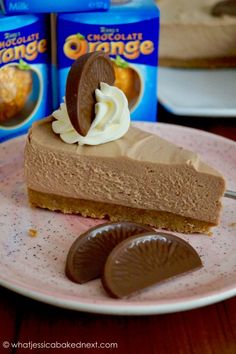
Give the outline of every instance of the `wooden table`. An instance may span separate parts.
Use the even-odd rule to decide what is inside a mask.
[[[75,352],[82,353],[107,353],[111,352],[125,354],[206,354],[236,354],[236,297],[217,304],[194,310],[174,314],[136,317],[127,317],[96,315],[70,311],[54,307],[28,299],[0,287],[0,353],[43,353],[57,352],[62,354]],[[175,117],[165,111],[160,106],[159,113],[159,120],[175,124],[180,124],[202,129],[236,140],[236,119],[230,119]],[[40,343],[46,347],[48,342],[53,347],[62,345],[68,347],[57,349],[29,349],[33,343]],[[69,348],[74,342],[81,346],[85,343],[91,349],[77,349]],[[27,348],[7,348],[9,342],[19,343]],[[109,349],[100,349],[93,347],[104,342]]]

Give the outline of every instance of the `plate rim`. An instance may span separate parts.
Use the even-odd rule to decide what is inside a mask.
[[[228,299],[236,295],[236,285],[225,287],[220,291],[214,290],[206,294],[199,297],[199,295],[188,297],[189,299],[182,296],[181,300],[164,303],[154,304],[148,304],[149,301],[143,301],[144,304],[128,303],[122,306],[115,304],[101,304],[101,301],[84,302],[80,299],[78,300],[66,299],[61,296],[59,298],[48,294],[43,291],[39,292],[29,288],[27,285],[21,286],[13,282],[0,278],[0,285],[14,292],[37,301],[62,308],[72,310],[99,314],[114,315],[125,315],[129,316],[134,315],[152,315],[172,313],[185,311],[203,307],[212,304]],[[234,146],[236,149],[236,142],[232,140],[210,132],[199,129],[173,124],[158,122],[145,122],[131,122],[136,125],[140,125],[144,130],[146,125],[158,125],[166,127],[172,126],[170,127],[183,131],[193,131],[196,133],[204,135],[207,137],[213,138]],[[27,134],[26,134],[10,139],[0,144],[0,148],[8,145],[14,143],[15,140],[20,141],[26,138]]]
[[[231,288],[220,293],[215,291],[206,296],[198,298],[191,297],[191,299],[186,301],[187,300],[178,301],[175,303],[152,305],[147,304],[145,301],[143,305],[132,304],[130,303],[123,306],[117,306],[113,304],[101,304],[100,302],[96,303],[90,303],[73,300],[68,300],[48,295],[43,292],[39,293],[38,291],[30,290],[25,287],[20,287],[12,283],[0,279],[0,286],[1,286],[16,293],[40,302],[62,308],[70,310],[92,313],[110,315],[124,315],[128,316],[135,315],[139,316],[142,315],[153,315],[173,313],[196,309],[223,301],[236,296],[236,287]],[[119,302],[119,299],[112,299]]]
[[[212,118],[235,118],[236,116],[236,109],[228,109],[228,110],[221,108],[223,109],[211,109],[205,108],[207,109],[201,108],[184,108],[180,106],[174,106],[170,104],[167,99],[163,96],[162,97],[158,97],[158,99],[161,105],[168,111],[172,114],[185,117],[187,116],[196,117],[200,117],[205,118],[203,117]]]
[[[236,108],[220,108],[198,107],[185,107],[182,105],[175,104],[173,101],[168,98],[166,94],[162,90],[160,83],[160,77],[158,83],[157,96],[158,100],[164,107],[166,109],[171,113],[180,116],[180,115],[184,117],[189,116],[194,117],[200,117],[205,118],[203,117],[214,118],[236,118]],[[189,69],[191,72],[196,71],[196,72],[203,71],[208,71],[213,69],[203,69],[199,68],[199,69],[184,68],[164,67],[162,66],[158,68],[159,74],[165,70],[167,70],[170,72],[175,70],[177,71],[181,71],[187,72]],[[228,68],[221,69],[214,69],[217,70],[223,71],[234,70],[236,73],[236,69]]]

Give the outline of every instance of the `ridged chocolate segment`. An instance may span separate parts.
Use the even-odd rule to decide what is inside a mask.
[[[96,278],[102,275],[105,263],[109,254],[116,245],[125,239],[131,236],[153,231],[152,227],[145,226],[141,224],[129,222],[120,222],[116,223],[106,223],[90,229],[85,233],[78,237],[72,245],[67,256],[66,269],[66,274],[68,278],[77,283],[83,283]]]
[[[142,235],[131,237],[118,244],[113,250],[108,257],[104,268],[104,272],[102,280],[104,287],[112,297],[121,298],[129,295],[137,291],[169,278],[203,266],[199,256],[192,246],[183,240],[173,235],[165,233],[160,233],[150,232]]]
[[[82,136],[86,136],[91,124],[95,117],[95,105],[96,101],[95,96],[95,90],[100,87],[100,83],[103,82],[113,86],[115,79],[115,74],[113,66],[109,56],[102,52],[93,52],[80,56],[72,65],[68,75],[66,87],[66,102],[68,114],[71,122],[76,131]]]

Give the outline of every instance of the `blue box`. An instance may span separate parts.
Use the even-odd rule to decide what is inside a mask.
[[[90,11],[107,10],[109,7],[110,0],[56,0],[1,0],[0,3],[4,12],[7,14],[26,13],[39,13],[62,12],[69,12]]]
[[[155,4],[152,0],[134,0],[127,3],[118,5],[112,4],[109,11],[102,13],[59,14],[57,21],[57,52],[58,68],[59,98],[61,102],[65,94],[65,89],[68,72],[74,60],[84,53],[102,50],[109,54],[113,61],[116,74],[116,80],[115,85],[124,91],[128,99],[132,119],[142,121],[156,121],[157,97],[157,77],[159,30],[159,11]]]
[[[51,103],[52,101],[51,88],[50,34],[49,15],[30,15],[4,16],[0,15],[0,142],[12,137],[25,133],[34,121],[43,117],[50,113],[52,108]]]

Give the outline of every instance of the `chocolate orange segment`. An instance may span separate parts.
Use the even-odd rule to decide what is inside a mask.
[[[88,53],[78,58],[72,65],[68,75],[66,87],[66,102],[68,114],[71,122],[76,131],[82,136],[86,136],[87,133],[95,116],[95,105],[96,101],[95,96],[95,90],[100,87],[100,83],[103,82],[113,86],[115,79],[115,74],[113,66],[109,56],[102,52],[94,52],[92,53]]]
[[[104,287],[112,297],[121,298],[129,295],[137,291],[169,278],[203,266],[201,260],[196,251],[185,241],[173,235],[165,233],[158,233],[152,232],[137,236],[131,237],[118,244],[112,251],[108,257],[104,268],[104,272],[102,280]]]
[[[67,256],[66,269],[65,271],[68,278],[77,283],[83,283],[96,278],[102,275],[104,266],[107,258],[109,254],[116,245],[128,237],[141,234],[141,233],[153,231],[152,227],[145,226],[141,224],[129,222],[120,222],[116,223],[106,223],[90,229],[85,233],[78,237],[72,245]]]
[[[222,0],[224,1],[220,1],[215,4],[212,9],[212,15],[217,16],[222,16],[226,15],[231,16],[236,16],[236,0]]]

